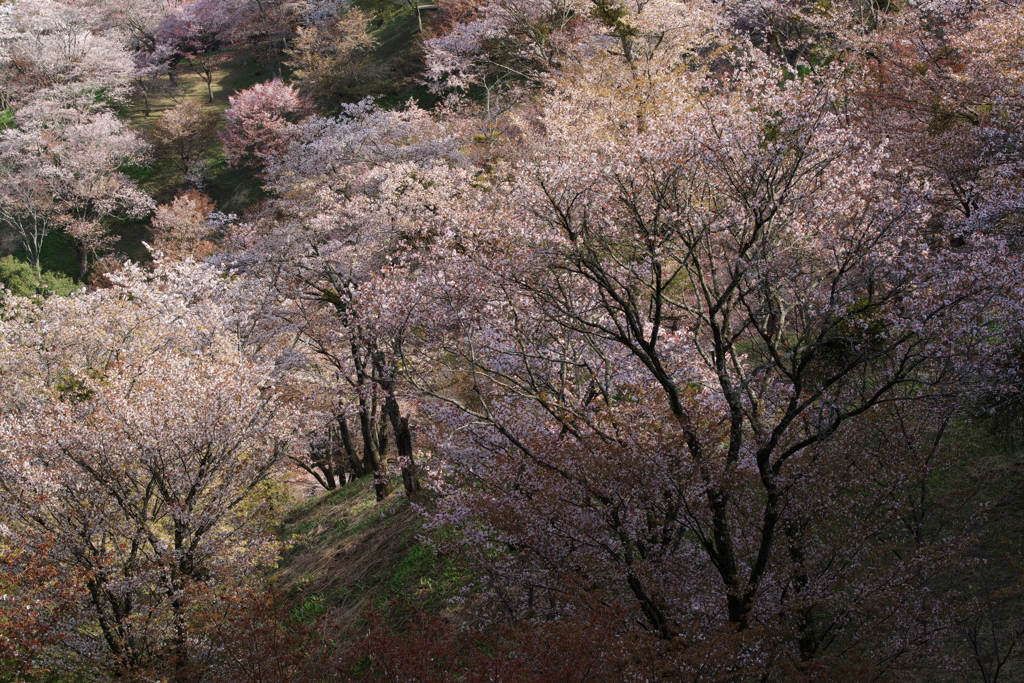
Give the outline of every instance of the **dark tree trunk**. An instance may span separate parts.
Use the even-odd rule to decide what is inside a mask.
[[[396,446],[399,457],[408,464],[402,466],[402,476],[405,489],[409,495],[420,491],[421,487],[416,466],[413,455],[413,442],[408,417],[400,417],[399,430],[396,430]]]
[[[353,444],[351,434],[347,423],[347,419],[343,413],[337,419],[343,448],[344,448],[353,477],[363,477],[367,472],[363,462]]]
[[[378,429],[369,413],[369,406],[363,404],[360,416],[360,425],[363,436],[363,470],[372,472],[374,479],[374,486],[377,500],[381,501],[388,497],[394,490],[388,476],[384,455],[386,448],[386,432],[382,429]]]
[[[65,241],[71,244],[75,251],[79,270],[79,281],[84,283],[88,274],[88,251],[84,244],[80,241],[72,238],[65,235]]]
[[[385,393],[383,412],[387,417],[395,436],[397,454],[403,462],[401,470],[404,487],[407,493],[412,494],[421,490],[413,454],[413,444],[411,432],[409,426],[408,417],[402,417],[399,405],[395,396],[395,384],[393,372],[385,361],[383,353],[378,350],[373,357],[375,368],[379,377],[378,382]]]

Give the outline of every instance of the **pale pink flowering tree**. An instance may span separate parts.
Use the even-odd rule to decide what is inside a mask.
[[[561,67],[566,59],[566,54],[575,43],[597,32],[596,23],[588,18],[588,3],[558,0],[538,2],[510,0],[488,3],[444,34],[424,41],[427,81],[435,92],[452,92],[465,93],[474,88],[481,88],[485,95],[485,106],[489,113],[500,94],[517,86],[538,87],[546,74]]]
[[[19,0],[0,5],[0,78],[3,84],[1,106],[21,105],[34,98],[42,90],[52,87],[83,84],[90,90],[115,97],[124,93],[126,80],[132,71],[131,56],[117,35],[99,30],[86,12],[69,3],[62,3],[55,0]]]
[[[3,446],[0,450],[0,507],[3,511],[5,571],[17,575],[22,564],[48,568],[51,580],[23,581],[7,601],[31,606],[48,626],[54,644],[38,654],[37,664],[65,670],[87,668],[103,679],[147,674],[180,677],[192,667],[211,660],[201,611],[225,591],[237,591],[276,557],[277,543],[269,528],[269,503],[261,489],[302,431],[302,421],[284,405],[277,390],[272,356],[258,354],[244,322],[249,294],[225,283],[215,271],[192,264],[166,265],[150,275],[132,267],[119,277],[119,286],[70,299],[55,298],[39,306],[11,298],[5,300],[0,331],[0,364],[8,381],[1,395]]]
[[[75,5],[102,21],[104,25],[112,25],[131,54],[134,69],[129,77],[134,91],[142,96],[144,115],[149,116],[151,112],[151,96],[155,94],[168,94],[176,88],[173,72],[173,62],[176,56],[172,47],[158,41],[157,31],[177,4],[163,0],[76,0]]]
[[[706,31],[724,26],[721,9],[710,3],[673,0],[616,3],[597,0],[590,2],[525,2],[503,0],[483,5],[443,34],[425,41],[426,78],[437,92],[466,92],[473,88],[483,89],[487,111],[500,93],[522,86],[540,87],[548,75],[573,71],[583,63],[595,68],[593,58],[599,54],[609,54],[630,64],[636,78],[649,77],[659,70],[650,65],[672,54],[677,64],[689,62],[697,49],[706,51],[730,42],[720,30],[712,37]]]
[[[148,117],[151,113],[150,95],[154,93],[169,93],[173,86],[169,78],[171,71],[172,51],[166,46],[160,46],[153,49],[141,49],[136,51],[133,56],[134,70],[131,76],[135,92],[142,95],[144,115]],[[166,76],[168,81],[163,81]]]
[[[163,111],[150,130],[150,136],[154,143],[154,155],[160,160],[166,162],[180,172],[185,183],[193,187],[202,187],[208,174],[211,150],[215,149],[217,129],[220,118],[217,114],[204,110],[202,105],[192,100],[183,100],[174,107]]]
[[[55,190],[59,171],[49,161],[45,155],[46,143],[38,133],[26,134],[20,131],[5,131],[0,144],[0,174],[3,190],[0,194],[0,217],[6,225],[17,233],[33,264],[38,269],[39,256],[45,237],[56,228],[56,221],[61,213]]]
[[[962,106],[982,113],[976,123],[976,151],[972,156],[981,170],[978,180],[971,188],[977,195],[974,215],[968,214],[961,230],[968,234],[976,231],[995,232],[1010,236],[1018,234],[1024,212],[1024,191],[1021,180],[1024,176],[1024,55],[1024,21],[1019,3],[1006,3],[988,7],[977,7],[967,30],[951,39],[952,47],[965,55],[964,73],[953,74],[950,80],[968,82],[972,97],[962,99]]]
[[[382,498],[391,492],[386,473],[389,443],[405,451],[407,431],[396,391],[394,359],[398,339],[377,335],[375,323],[363,308],[360,287],[403,250],[403,239],[429,235],[428,225],[434,210],[443,205],[447,183],[434,184],[430,170],[457,165],[462,159],[455,140],[426,112],[413,106],[401,111],[384,111],[367,101],[346,107],[337,119],[313,117],[287,127],[290,142],[286,154],[267,158],[267,187],[277,195],[268,205],[264,217],[236,226],[228,235],[229,261],[272,280],[281,315],[301,331],[299,341],[319,376],[323,392],[336,415],[333,442],[344,455],[335,459],[357,476],[373,473],[377,478],[377,495]],[[407,468],[406,487],[415,491],[415,478]]]
[[[220,0],[191,0],[176,7],[161,23],[155,32],[158,43],[175,52],[177,58],[185,62],[206,84],[210,103],[214,102],[212,85],[214,72],[222,56],[220,50],[227,42],[229,32],[239,19],[239,12],[243,9],[240,2],[227,2]]]
[[[176,259],[189,258],[202,259],[210,255],[216,247],[209,239],[214,231],[211,227],[210,217],[217,206],[210,198],[195,190],[190,190],[179,194],[171,203],[156,206],[152,222],[152,230],[154,234],[153,249],[167,257]]]
[[[288,47],[288,40],[294,33],[302,18],[303,10],[309,8],[309,4],[305,2],[291,2],[287,0],[245,0],[236,12],[237,19],[230,28],[228,36],[232,43],[249,45],[251,50],[258,45],[265,54],[268,72],[277,78],[281,77],[280,51]]]
[[[90,257],[106,244],[106,222],[115,215],[143,216],[151,210],[153,201],[119,170],[122,164],[143,161],[146,147],[136,134],[109,110],[76,98],[69,102],[51,92],[54,97],[42,99],[18,111],[15,120],[18,127],[4,131],[0,140],[0,183],[5,189],[0,200],[0,217],[17,231],[34,265],[38,266],[39,256],[46,234],[61,229],[77,251],[81,279],[85,278]]]
[[[219,135],[224,146],[226,161],[233,166],[246,165],[261,168],[265,157],[283,154],[288,148],[287,124],[297,122],[312,112],[311,104],[291,86],[276,80],[258,84],[229,98],[230,106],[223,114],[228,122]]]
[[[998,233],[1014,241],[1022,204],[1019,191],[1021,169],[1020,136],[1022,113],[1020,94],[1024,71],[1019,55],[1024,35],[1017,3],[987,5],[970,3],[926,3],[908,9],[900,22],[891,21],[886,29],[850,41],[868,77],[858,95],[861,121],[866,133],[877,140],[890,140],[892,153],[904,158],[916,174],[931,185],[932,229],[946,240],[962,241],[963,235],[977,232]]]

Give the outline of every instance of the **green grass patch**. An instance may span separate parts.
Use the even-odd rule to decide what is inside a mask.
[[[377,606],[382,609],[388,621],[400,621],[405,613],[396,603],[409,602],[431,613],[437,613],[445,609],[451,598],[455,597],[467,582],[467,576],[448,559],[437,555],[431,547],[422,541],[413,538],[408,550],[395,567],[383,590],[383,594]]]
[[[225,161],[222,153],[219,153],[210,166],[210,172],[204,192],[217,203],[217,210],[226,213],[242,214],[253,205],[271,196],[264,190],[260,180],[251,168],[230,168]]]
[[[423,56],[417,19],[415,12],[408,8],[403,8],[384,22],[372,33],[376,43],[372,54],[373,59],[382,65],[385,75],[376,86],[375,96],[396,97],[401,101],[409,99],[413,91],[422,86],[415,79],[423,71]]]
[[[153,239],[150,229],[150,222],[149,218],[139,219],[127,218],[110,223],[111,233],[117,237],[117,241],[113,247],[113,251],[124,255],[136,263],[148,263],[151,259],[151,255],[148,249],[144,246],[143,242],[151,244]]]
[[[407,617],[406,604],[436,613],[444,610],[466,582],[465,577],[450,560],[437,556],[429,545],[420,540],[423,521],[403,496],[395,495],[378,505],[367,479],[303,502],[284,518],[280,531],[281,538],[296,542],[282,559],[277,575],[278,583],[290,597],[296,618],[305,618],[328,610],[343,623],[356,624],[370,607],[380,611],[390,623],[401,624]]]
[[[137,94],[119,109],[120,115],[127,119],[136,130],[146,130],[151,126],[161,111],[172,108],[185,99],[201,103],[210,111],[218,114],[229,106],[229,97],[262,81],[270,80],[274,77],[265,57],[251,54],[245,49],[225,50],[218,65],[213,74],[212,86],[214,101],[210,104],[205,80],[191,70],[187,64],[179,64],[175,77],[176,87],[167,92],[149,95],[151,115],[146,116],[143,97]]]
[[[305,624],[311,624],[328,611],[328,608],[322,596],[318,595],[311,595],[296,605],[289,611],[289,615],[292,620]]]
[[[435,94],[430,91],[427,85],[419,84],[398,92],[381,96],[376,101],[377,105],[385,109],[399,109],[405,106],[410,100],[414,101],[416,105],[423,109],[431,109],[440,102],[440,98]]]

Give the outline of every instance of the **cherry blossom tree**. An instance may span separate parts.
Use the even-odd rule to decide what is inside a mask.
[[[153,248],[167,257],[178,259],[190,257],[200,259],[207,257],[214,251],[215,245],[208,239],[212,233],[210,217],[216,207],[215,203],[207,196],[195,190],[190,190],[179,194],[171,203],[156,207],[152,223],[154,238]]]
[[[39,664],[67,669],[88,666],[99,676],[114,678],[160,671],[178,678],[207,657],[200,606],[226,591],[235,590],[275,557],[277,544],[267,525],[269,508],[263,484],[275,470],[302,428],[275,389],[273,360],[260,358],[234,330],[240,319],[230,302],[242,300],[215,273],[194,265],[161,268],[154,277],[134,268],[121,277],[119,287],[69,299],[52,298],[38,307],[17,299],[6,301],[0,326],[0,363],[9,378],[2,396],[4,445],[0,454],[0,501],[5,521],[4,576],[20,577],[18,593],[5,595],[7,602],[34,606],[41,622],[48,624],[54,643],[40,654]],[[19,573],[32,565],[48,570],[41,575]]]
[[[102,18],[103,25],[114,27],[126,49],[130,52],[134,68],[130,75],[130,81],[134,92],[142,96],[144,116],[150,116],[150,96],[157,93],[164,94],[174,91],[175,87],[172,72],[173,62],[176,56],[172,47],[159,41],[157,32],[175,5],[161,0],[76,0],[76,6],[93,16]]]
[[[475,85],[482,86],[488,97],[492,97],[494,90],[506,82],[536,81],[543,73],[559,66],[566,50],[579,29],[580,17],[586,13],[582,3],[556,1],[539,3],[499,2],[489,4],[480,10],[480,16],[456,25],[448,34],[425,40],[427,74],[436,89],[464,90]]]
[[[294,322],[304,348],[317,360],[324,389],[331,397],[336,432],[335,445],[344,450],[353,475],[376,474],[378,498],[387,497],[391,487],[386,475],[389,443],[412,454],[395,385],[395,338],[377,334],[374,322],[364,311],[359,288],[401,251],[403,239],[423,233],[425,220],[441,201],[417,179],[424,168],[457,166],[462,158],[455,141],[427,112],[412,106],[402,111],[384,111],[368,101],[344,107],[342,115],[332,120],[313,116],[287,128],[290,143],[286,154],[267,159],[268,188],[277,195],[258,220],[241,223],[230,232],[228,262],[271,279],[281,307],[277,314]],[[406,469],[407,488],[417,488],[410,470]]]
[[[301,19],[302,24],[306,26],[318,26],[328,21],[344,8],[344,3],[339,0],[306,0]]]
[[[976,236],[960,249],[927,242],[927,192],[849,126],[841,102],[845,86],[837,74],[779,84],[777,63],[678,87],[637,123],[629,103],[591,136],[564,99],[578,92],[553,93],[537,155],[489,186],[464,189],[462,209],[449,209],[448,245],[425,276],[379,278],[378,307],[403,325],[402,376],[430,397],[420,405],[440,426],[432,442],[450,469],[434,524],[458,525],[494,600],[491,614],[541,618],[609,604],[633,613],[621,626],[663,640],[674,665],[707,678],[738,669],[766,677],[769,671],[883,671],[939,643],[955,616],[934,611],[928,587],[940,573],[956,567],[971,534],[948,533],[917,496],[943,455],[945,424],[975,398],[1012,382],[1016,359],[1004,340],[1019,333],[1020,268],[999,241]]]
[[[374,44],[367,28],[370,17],[362,11],[352,8],[308,26],[298,28],[292,49],[287,52],[289,65],[292,69],[292,77],[303,92],[325,110],[336,111],[340,102],[340,96],[355,82],[368,79],[375,74],[374,67],[362,54]]]
[[[157,42],[174,51],[179,59],[186,62],[189,66],[206,84],[210,104],[214,102],[212,84],[214,72],[222,56],[219,50],[226,42],[228,32],[238,20],[241,9],[240,3],[220,0],[193,0],[178,6],[165,18],[156,31]]]
[[[489,4],[455,25],[450,32],[424,42],[428,81],[436,92],[469,92],[482,89],[485,110],[489,116],[503,97],[518,100],[517,90],[538,88],[554,75],[572,73],[582,80],[578,92],[590,97],[597,91],[627,87],[639,100],[658,101],[651,93],[644,93],[645,82],[663,78],[674,69],[705,69],[707,61],[694,59],[697,54],[711,54],[724,48],[733,41],[724,31],[724,17],[712,3],[659,0],[639,3],[531,3],[503,2]],[[592,69],[605,69],[616,85],[598,83]]]
[[[3,107],[23,104],[46,88],[82,83],[89,89],[115,97],[124,90],[124,82],[132,70],[131,57],[118,37],[98,30],[86,14],[71,5],[51,0],[20,0],[0,5],[0,78],[3,84]]]
[[[7,130],[0,145],[0,176],[3,180],[3,191],[0,195],[0,216],[7,227],[17,232],[35,268],[39,271],[39,257],[44,239],[55,229],[55,221],[60,214],[60,208],[56,198],[53,177],[57,171],[40,152],[45,148],[45,142],[38,134],[30,135]]]
[[[211,147],[216,143],[216,131],[219,117],[215,114],[205,111],[201,105],[191,100],[184,100],[173,108],[162,112],[160,118],[152,127],[151,134],[154,145],[154,152],[157,157],[164,160],[181,173],[185,182],[193,186],[201,187],[207,171],[207,161]]]
[[[73,0],[75,6],[102,20],[105,24],[114,26],[125,39],[127,48],[133,52],[142,51],[150,52],[157,49],[157,38],[156,33],[160,25],[175,7],[177,3],[170,3],[165,0]]]
[[[38,268],[40,251],[46,235],[56,230],[61,231],[76,250],[79,264],[79,277],[84,280],[91,255],[109,243],[107,221],[117,215],[144,216],[151,210],[152,202],[128,177],[118,170],[123,164],[142,161],[145,147],[140,138],[109,110],[84,102],[55,97],[40,100],[18,111],[15,118],[17,127],[4,131],[0,140],[0,180],[5,190],[0,201],[0,219],[17,231],[32,263]]]
[[[143,111],[145,116],[150,116],[151,112],[150,97],[152,93],[166,93],[171,91],[172,85],[169,79],[165,83],[162,79],[170,76],[172,55],[166,47],[162,49],[146,50],[138,50],[133,57],[135,69],[131,76],[135,91],[143,96]]]
[[[961,235],[976,232],[997,232],[1012,238],[1020,206],[1016,179],[1019,175],[1019,132],[1021,116],[1019,99],[1020,61],[1010,53],[1021,43],[1021,31],[1013,3],[984,8],[966,3],[928,3],[908,10],[901,22],[890,21],[885,28],[850,43],[856,64],[868,75],[858,95],[863,127],[874,140],[888,139],[893,153],[907,159],[914,172],[932,186],[933,230],[944,239],[961,241]]]
[[[269,72],[279,80],[281,76],[280,50],[288,48],[288,40],[295,32],[296,26],[302,19],[302,10],[306,8],[307,3],[296,3],[283,0],[249,0],[238,10],[237,19],[229,31],[229,37],[233,43],[247,45],[264,53]]]
[[[226,161],[233,166],[248,165],[258,167],[262,166],[261,157],[282,154],[287,148],[286,123],[296,123],[311,112],[311,106],[291,85],[285,85],[280,79],[256,85],[234,96],[229,96],[230,107],[223,113],[228,122],[219,136],[224,145]]]

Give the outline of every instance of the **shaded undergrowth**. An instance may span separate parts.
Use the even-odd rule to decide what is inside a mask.
[[[282,520],[280,534],[290,545],[275,575],[276,582],[289,598],[293,618],[308,623],[325,616],[342,629],[355,625],[369,609],[382,613],[387,620],[397,625],[406,618],[408,604],[435,614],[450,610],[449,601],[467,581],[449,559],[438,555],[421,537],[422,517],[404,496],[395,495],[378,505],[371,489],[359,480],[337,490],[321,494],[301,504]]]

